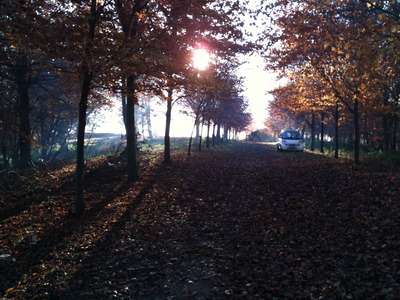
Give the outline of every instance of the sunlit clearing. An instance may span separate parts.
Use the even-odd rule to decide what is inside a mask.
[[[193,57],[193,64],[196,69],[201,70],[205,70],[208,66],[210,62],[210,56],[207,50],[201,48],[199,49],[194,50]]]

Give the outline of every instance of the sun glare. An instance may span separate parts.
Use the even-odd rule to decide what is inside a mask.
[[[210,56],[207,50],[203,48],[198,48],[200,49],[195,49],[193,53],[193,64],[196,69],[201,70],[205,70],[208,66],[210,62]]]

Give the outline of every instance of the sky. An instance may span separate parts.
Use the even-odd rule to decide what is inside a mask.
[[[264,121],[268,116],[268,110],[267,112],[268,103],[273,97],[267,92],[271,90],[276,86],[276,80],[274,74],[264,70],[264,66],[263,59],[259,56],[255,55],[250,57],[247,61],[239,70],[239,74],[245,77],[244,86],[244,91],[243,96],[248,100],[249,106],[249,111],[253,117],[253,122],[252,126],[254,130],[264,128]]]
[[[267,109],[268,103],[271,99],[271,95],[267,93],[275,87],[275,76],[264,69],[263,59],[255,55],[247,58],[247,62],[240,67],[239,74],[244,77],[244,89],[243,96],[248,100],[249,106],[248,110],[252,114],[253,122],[250,129],[255,130],[264,128],[264,121],[268,115]],[[110,110],[108,109],[103,111],[99,126],[95,132],[124,134],[125,132],[122,122],[120,103],[116,102],[114,107]],[[172,111],[171,136],[176,137],[186,137],[190,136],[193,126],[193,119],[185,115],[180,112],[181,108],[175,105]],[[165,117],[166,105],[152,105],[153,112],[152,123],[154,133],[158,136],[163,136],[165,129]]]

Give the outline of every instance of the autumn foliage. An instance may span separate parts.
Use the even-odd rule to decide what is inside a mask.
[[[344,145],[348,143],[353,145],[355,160],[359,164],[360,146],[364,146],[369,149],[394,150],[398,149],[399,73],[399,58],[398,54],[400,21],[398,1],[333,1],[275,1],[273,5],[267,9],[277,29],[266,34],[270,37],[274,45],[268,49],[266,54],[270,67],[281,73],[284,84],[273,92],[275,99],[270,106],[270,117],[269,126],[280,125],[304,130],[307,136],[317,136],[321,124],[327,125],[320,139],[332,138],[338,144]]]
[[[26,1],[0,0],[0,87],[2,91],[0,98],[0,297],[6,299],[333,299],[400,299],[399,161],[367,158],[361,163],[361,150],[397,151],[400,95],[399,59],[400,7],[398,1],[338,0],[305,1],[287,0],[261,1],[254,12],[247,8],[249,1],[185,0],[91,0]],[[277,152],[274,144],[231,142],[230,137],[246,128],[251,121],[241,87],[242,81],[235,72],[238,65],[237,54],[246,54],[261,47],[269,69],[280,74],[280,85],[270,93],[274,96],[266,123],[272,134],[286,128],[300,129],[314,151],[315,138],[320,139],[320,151],[324,152],[324,141],[334,141],[336,158],[340,147],[353,150],[355,165],[347,159],[335,159],[309,151],[303,153]],[[91,160],[86,159],[88,117],[111,98],[120,99],[126,131],[126,150],[115,155]],[[141,103],[149,110],[145,97],[155,97],[167,104],[164,152],[146,150],[138,146],[135,109]],[[174,103],[183,104],[197,127],[203,126],[207,133],[205,149],[170,149],[169,128]],[[258,47],[248,41],[243,17],[256,20],[266,15]],[[207,48],[213,60],[205,69],[195,67],[190,57],[199,44]],[[77,163],[54,161],[62,153]],[[252,137],[259,138],[258,130]]]
[[[6,0],[1,3],[0,32],[1,43],[0,84],[5,93],[1,98],[0,128],[1,162],[0,169],[12,169],[24,172],[33,166],[37,160],[48,161],[62,153],[76,159],[76,214],[82,214],[85,206],[84,197],[85,152],[89,121],[88,117],[98,110],[112,99],[120,100],[126,134],[126,148],[128,181],[136,181],[140,176],[137,159],[137,121],[134,116],[141,97],[151,96],[166,102],[165,141],[165,162],[170,163],[170,130],[172,103],[196,95],[194,88],[207,90],[206,86],[198,84],[200,76],[192,61],[193,53],[198,44],[206,45],[208,50],[213,56],[213,63],[208,67],[212,72],[224,70],[226,76],[232,75],[238,65],[236,55],[251,51],[254,47],[245,37],[241,13],[250,11],[240,1],[190,0],[185,1],[165,0],[161,1],[129,0],[49,1],[16,1]],[[243,119],[245,105],[235,105],[230,108],[239,112],[230,114],[230,118],[240,117],[240,121],[226,120],[224,131],[243,130],[249,122],[248,115]],[[222,92],[217,90],[218,82],[213,84],[212,100],[216,101]],[[216,76],[211,76],[210,81],[216,81]],[[240,81],[230,82],[238,86]]]

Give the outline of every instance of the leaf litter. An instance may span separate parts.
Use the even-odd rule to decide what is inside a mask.
[[[163,165],[159,156],[153,155],[141,168],[141,180],[133,184],[127,184],[123,157],[113,157],[90,163],[87,171],[86,212],[81,219],[70,214],[74,199],[73,168],[64,167],[40,173],[46,185],[29,194],[25,191],[8,192],[0,214],[0,295],[5,299],[212,299],[239,298],[281,299],[294,298],[323,299],[400,299],[399,171],[394,168],[388,170],[378,165],[366,165],[355,168],[349,163],[307,153],[277,153],[270,145],[249,143],[229,150],[208,149],[195,152],[188,158],[184,151],[175,151],[172,165]]]

